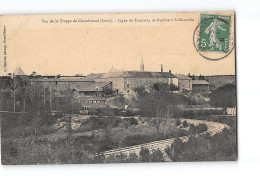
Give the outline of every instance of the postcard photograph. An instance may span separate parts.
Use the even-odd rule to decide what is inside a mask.
[[[187,13],[133,13],[111,14],[68,14],[46,15],[8,15],[0,16],[0,100],[1,134],[1,161],[3,165],[67,164],[166,162],[225,161],[236,161],[238,157],[237,138],[236,64],[235,59],[235,14],[231,12],[189,12]]]

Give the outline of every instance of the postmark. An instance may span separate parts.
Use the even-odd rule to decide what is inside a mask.
[[[232,20],[232,16],[230,15],[214,14],[201,14],[200,17],[200,23],[195,29],[193,36],[193,40],[194,46],[199,54],[204,58],[215,61],[220,60],[225,58],[233,51],[234,45],[234,36],[232,35],[233,31]]]

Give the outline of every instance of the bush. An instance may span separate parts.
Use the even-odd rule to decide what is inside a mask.
[[[105,159],[106,161],[106,163],[126,163],[127,161],[127,155],[126,155],[122,153],[118,153],[120,154],[116,154],[108,155],[110,156]]]
[[[134,118],[125,118],[124,120],[130,123],[131,126],[138,125],[138,121]]]
[[[150,153],[149,149],[145,148],[142,147],[140,153],[139,154],[141,158],[141,160],[139,161],[144,162],[149,162],[150,160]]]
[[[155,117],[159,109],[166,109],[166,107],[172,107],[172,115],[173,113],[176,117],[175,113],[179,115],[176,108],[173,107],[182,104],[187,104],[188,100],[185,96],[177,94],[174,94],[170,92],[158,91],[155,92],[146,94],[138,97],[138,99],[133,102],[134,106],[138,109],[140,109],[140,114],[146,117]]]
[[[184,128],[188,127],[188,124],[186,120],[182,122],[182,124]]]
[[[144,87],[137,87],[133,89],[138,95],[143,95],[147,93],[148,92],[146,92]]]
[[[127,161],[127,162],[131,163],[135,163],[139,162],[138,155],[135,153],[130,153],[128,158]]]
[[[101,140],[97,143],[96,142],[96,147],[97,147],[99,152],[102,152],[113,149],[117,147],[117,144],[112,141],[110,137],[106,137],[105,139]]]
[[[125,146],[130,146],[137,145],[145,143],[150,142],[150,140],[147,136],[143,136],[139,134],[131,136],[128,136],[125,138],[124,139],[122,142],[122,145]]]
[[[182,122],[178,119],[176,119],[175,124],[177,126],[179,126],[181,123]]]
[[[163,162],[164,160],[163,153],[159,150],[161,149],[156,149],[158,150],[152,151],[150,158],[150,161],[153,162]]]

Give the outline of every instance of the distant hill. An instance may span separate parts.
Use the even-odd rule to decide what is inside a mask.
[[[205,80],[207,80],[210,84],[210,89],[213,90],[226,84],[236,84],[236,76],[234,75],[216,75],[214,76],[205,76]]]

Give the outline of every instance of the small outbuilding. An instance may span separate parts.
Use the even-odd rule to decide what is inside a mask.
[[[192,91],[195,92],[209,92],[209,86],[210,84],[205,80],[192,80]]]

